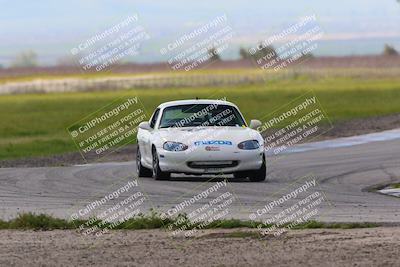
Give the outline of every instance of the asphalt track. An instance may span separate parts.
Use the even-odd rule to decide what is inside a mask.
[[[318,191],[324,196],[324,200],[319,206],[315,219],[330,222],[382,222],[400,225],[400,198],[383,195],[370,190],[375,186],[400,181],[400,138],[392,138],[385,141],[363,142],[346,146],[300,150],[295,153],[289,153],[278,157],[268,156],[268,173],[266,181],[262,183],[252,183],[245,181],[229,180],[224,189],[234,194],[235,200],[229,207],[228,217],[247,219],[263,207],[301,185],[310,178],[300,179],[305,176],[314,176],[318,184]],[[0,215],[3,220],[14,216],[21,212],[47,213],[58,217],[68,218],[78,210],[120,188],[136,177],[136,168],[134,162],[115,162],[79,166],[27,168],[0,168]],[[211,177],[184,177],[180,176],[168,181],[156,181],[150,178],[138,178],[139,187],[135,188],[146,194],[146,200],[140,207],[140,212],[146,212],[151,208],[160,211],[165,211],[222,181],[218,179],[209,181]],[[186,210],[179,210],[185,212],[201,207],[209,199],[199,199]],[[294,202],[288,201],[281,204],[273,213],[291,206]],[[131,196],[132,191],[120,194],[120,199]],[[113,205],[110,201],[104,207]]]

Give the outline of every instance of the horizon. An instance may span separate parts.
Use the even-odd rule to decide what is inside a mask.
[[[276,34],[306,15],[318,14],[317,22],[324,30],[324,35],[314,55],[319,56],[376,55],[382,53],[385,43],[400,51],[400,4],[394,0],[386,0],[379,2],[371,0],[348,0],[344,6],[334,5],[328,7],[316,0],[291,3],[287,0],[272,5],[256,0],[250,4],[240,0],[231,5],[225,0],[215,3],[208,0],[188,4],[180,0],[174,0],[167,3],[160,1],[149,3],[141,0],[131,2],[123,0],[113,1],[59,1],[55,3],[49,0],[27,3],[20,1],[10,2],[0,1],[3,5],[2,23],[0,25],[0,64],[7,68],[15,57],[22,52],[33,51],[38,55],[39,65],[55,65],[60,59],[69,56],[71,48],[134,14],[138,15],[140,22],[149,34],[150,38],[137,56],[128,62],[143,63],[163,62],[168,59],[158,52],[164,46],[183,34],[189,32],[221,14],[226,14],[227,22],[235,32],[235,36],[231,39],[229,48],[221,54],[222,59],[229,60],[239,59],[239,47],[250,47],[271,35]]]

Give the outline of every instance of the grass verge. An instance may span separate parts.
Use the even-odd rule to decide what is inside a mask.
[[[392,184],[391,187],[396,188],[400,188],[400,183],[394,183],[396,184]]]
[[[91,225],[101,225],[102,229],[108,228],[118,230],[124,229],[129,230],[152,229],[182,229],[183,227],[187,230],[193,229],[199,226],[201,222],[193,224],[187,219],[186,215],[180,215],[175,218],[163,218],[158,214],[154,212],[148,215],[141,215],[130,219],[114,227],[110,227],[110,224],[106,223],[99,224],[99,220],[92,221],[86,220],[69,221],[64,219],[55,218],[49,215],[28,213],[20,214],[15,218],[7,221],[0,220],[0,229],[40,230],[71,229],[78,229],[80,225],[88,224]],[[326,223],[315,221],[310,221],[297,225],[292,229],[317,229],[321,228],[330,229],[345,229],[378,227],[379,225],[375,223]],[[256,222],[243,220],[231,219],[225,219],[223,220],[217,220],[207,225],[202,229],[214,229],[251,228],[256,228],[261,224]],[[273,225],[261,225],[262,228],[270,227]]]

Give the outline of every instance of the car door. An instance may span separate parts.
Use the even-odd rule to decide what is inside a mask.
[[[152,145],[152,137],[154,133],[155,129],[155,127],[160,111],[158,107],[153,114],[152,117],[149,122],[150,126],[150,130],[143,134],[143,151],[141,151],[143,155],[143,158],[147,165],[151,165],[152,163],[152,153],[151,149]]]

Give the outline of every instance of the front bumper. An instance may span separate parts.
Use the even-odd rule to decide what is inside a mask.
[[[188,152],[184,151],[180,152],[174,152],[162,150],[159,153],[159,165],[161,170],[165,172],[195,174],[223,174],[233,173],[239,171],[256,170],[260,168],[262,164],[264,152],[263,148],[253,150],[239,150],[239,149],[232,151],[192,151]]]

